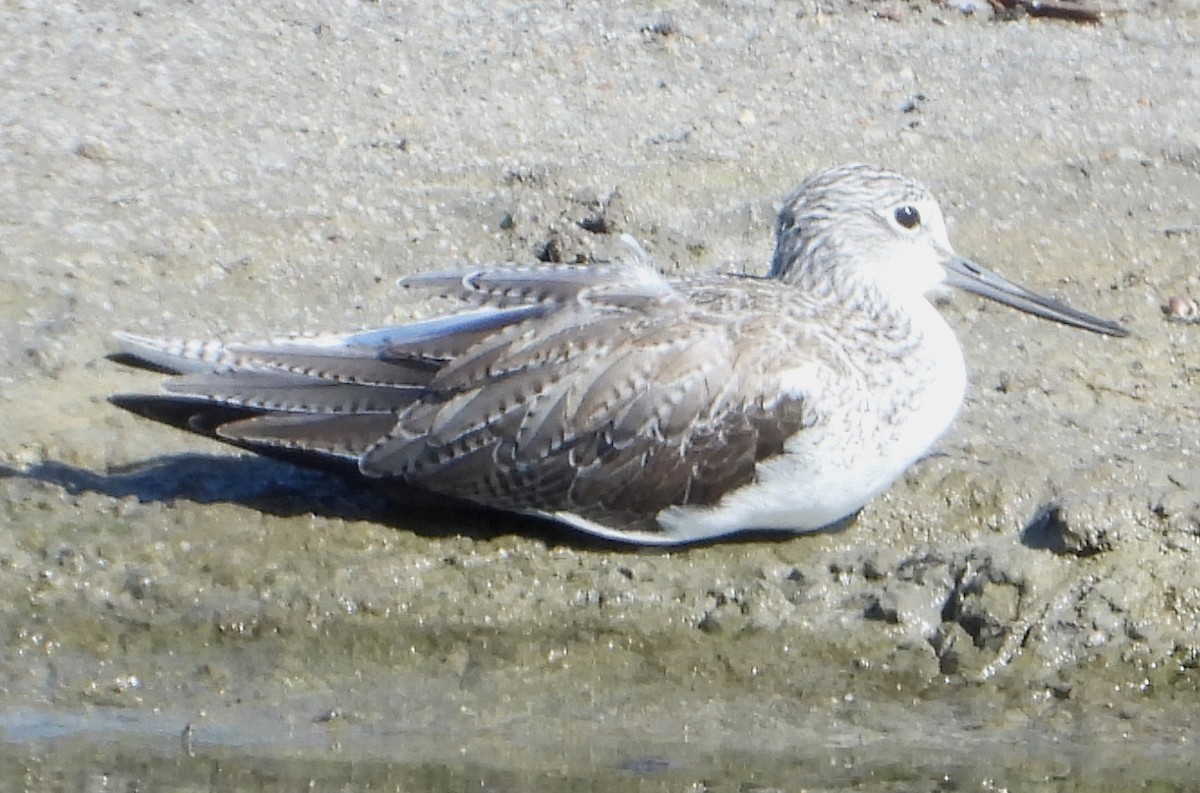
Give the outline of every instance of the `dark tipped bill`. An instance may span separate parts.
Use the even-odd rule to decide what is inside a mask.
[[[1097,333],[1119,337],[1128,335],[1128,331],[1119,324],[1074,309],[1060,302],[1034,293],[963,257],[953,256],[941,262],[947,273],[946,284],[979,295],[1030,314]]]

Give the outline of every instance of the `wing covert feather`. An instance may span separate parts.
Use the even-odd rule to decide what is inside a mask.
[[[132,361],[179,374],[165,384],[166,400],[195,400],[214,421],[205,424],[208,433],[241,445],[313,452],[357,461],[360,472],[493,507],[559,518],[608,536],[650,538],[661,532],[654,515],[669,506],[715,504],[726,492],[754,481],[758,463],[783,452],[786,439],[818,420],[806,395],[768,375],[801,344],[776,283],[726,277],[696,278],[673,287],[652,268],[637,266],[555,266],[413,276],[406,285],[440,290],[475,306],[456,314],[390,328],[309,339],[291,337],[255,344],[162,341],[126,336],[121,339]],[[165,414],[187,416],[183,408]]]
[[[551,515],[572,514],[617,532],[658,530],[653,514],[671,505],[715,503],[725,492],[753,481],[758,462],[783,452],[784,440],[816,420],[803,394],[782,393],[778,382],[737,373],[765,372],[792,351],[788,333],[754,333],[758,344],[747,347],[739,334],[747,315],[724,308],[717,290],[705,286],[703,306],[681,301],[675,309],[660,305],[651,313],[609,306],[573,307],[554,315],[551,328],[529,336],[510,329],[442,370],[430,383],[440,396],[409,411],[399,429],[363,456],[363,470],[373,475],[402,475],[424,488],[506,509]],[[470,452],[471,464],[433,465],[427,462],[455,457],[468,437],[488,452]],[[757,321],[785,320],[764,314]]]

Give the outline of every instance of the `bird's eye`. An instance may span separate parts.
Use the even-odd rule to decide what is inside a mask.
[[[920,214],[916,208],[910,205],[905,205],[895,209],[894,216],[898,224],[905,229],[913,229],[920,225],[921,221]]]

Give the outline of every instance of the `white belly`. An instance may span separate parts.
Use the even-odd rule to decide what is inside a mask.
[[[672,537],[698,540],[750,529],[809,531],[828,526],[848,517],[889,486],[937,440],[952,423],[965,393],[966,374],[960,349],[949,327],[939,318],[926,325],[918,369],[922,376],[892,383],[888,388],[849,388],[850,399],[822,402],[820,422],[788,439],[783,454],[758,464],[754,481],[725,495],[713,506],[674,506],[661,511],[656,520]],[[811,368],[790,380],[784,376],[782,387],[804,383],[810,390],[817,381]]]

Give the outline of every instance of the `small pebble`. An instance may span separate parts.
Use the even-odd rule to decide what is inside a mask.
[[[1177,322],[1190,323],[1200,323],[1200,307],[1195,299],[1179,296],[1172,296],[1168,300],[1163,310],[1168,320]]]

